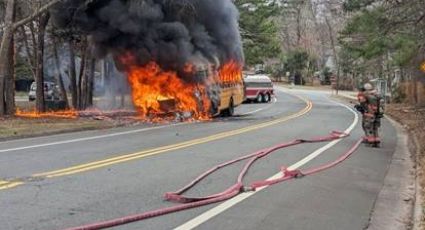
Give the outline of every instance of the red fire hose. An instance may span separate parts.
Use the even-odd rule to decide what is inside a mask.
[[[282,167],[282,175],[279,179],[259,181],[251,183],[249,187],[244,187],[243,183],[243,179],[252,165],[258,160],[269,155],[277,150],[291,146],[307,143],[327,142],[347,137],[348,134],[334,131],[330,135],[311,139],[300,139],[287,143],[282,144],[269,148],[244,156],[232,160],[218,165],[205,172],[190,183],[179,190],[175,192],[170,192],[165,194],[165,200],[181,203],[172,207],[164,208],[143,213],[97,223],[66,229],[69,230],[95,230],[113,227],[164,215],[176,212],[198,207],[224,201],[236,196],[241,193],[248,191],[255,191],[257,188],[271,185],[288,180],[313,174],[331,168],[347,159],[359,146],[363,142],[363,137],[358,141],[344,154],[334,161],[324,165],[304,171],[296,170],[289,170],[285,167]],[[206,177],[218,170],[225,167],[244,160],[249,160],[242,169],[237,179],[237,182],[222,192],[203,197],[187,197],[182,194],[193,187]]]

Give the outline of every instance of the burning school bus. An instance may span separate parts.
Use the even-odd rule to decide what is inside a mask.
[[[93,52],[98,58],[103,58],[110,54],[123,68],[117,68],[126,73],[132,89],[132,96],[134,107],[141,116],[149,119],[157,117],[161,114],[168,114],[172,117],[181,114],[190,114],[189,119],[208,119],[219,113],[230,115],[234,112],[233,108],[241,103],[243,98],[242,65],[244,58],[238,20],[238,10],[233,1],[225,0],[186,0],[182,1],[172,0],[96,0],[88,2],[84,0],[62,0],[51,9],[52,22],[55,26],[66,31],[71,29],[89,37]],[[215,64],[215,58],[221,65]]]
[[[162,70],[160,66],[155,62],[151,62],[144,66],[133,65],[124,58],[120,62],[125,65],[128,78],[132,91],[132,99],[135,108],[140,115],[145,118],[152,119],[168,116],[174,117],[184,115],[182,117],[200,120],[205,120],[209,119],[213,116],[220,114],[230,116],[234,114],[234,108],[242,103],[244,99],[244,94],[242,76],[242,68],[237,62],[231,61],[218,68],[209,63],[193,64],[187,64],[183,71],[178,71]]]
[[[218,79],[215,84],[219,87],[219,99],[217,104],[213,106],[213,110],[216,114],[218,113],[227,116],[234,116],[234,108],[238,106],[243,103],[245,95],[244,94],[243,78],[241,66],[237,62],[231,61],[220,68],[218,72]]]

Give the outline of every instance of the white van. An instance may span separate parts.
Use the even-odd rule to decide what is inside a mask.
[[[45,100],[51,101],[60,100],[60,93],[58,85],[55,84],[57,83],[51,82],[44,82],[44,88]],[[36,91],[37,87],[36,82],[33,82],[31,85],[29,93],[29,101],[34,101],[36,98]]]

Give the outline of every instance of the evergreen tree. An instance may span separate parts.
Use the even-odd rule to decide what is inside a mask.
[[[278,29],[274,19],[279,13],[279,7],[277,2],[266,0],[237,0],[235,2],[240,12],[240,27],[243,40],[246,65],[254,65],[263,63],[265,59],[276,57],[279,55],[280,47],[278,37]]]

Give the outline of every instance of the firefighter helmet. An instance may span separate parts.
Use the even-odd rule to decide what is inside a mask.
[[[370,83],[366,83],[365,85],[364,83],[364,88],[366,91],[370,91],[374,89],[373,85]]]

